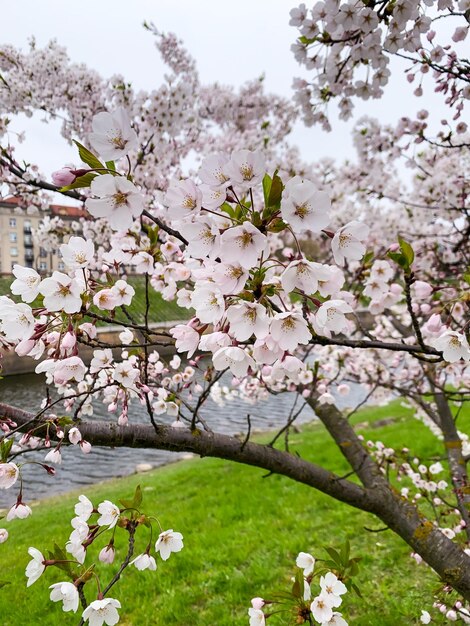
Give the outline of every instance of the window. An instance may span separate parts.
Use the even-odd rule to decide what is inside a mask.
[[[31,232],[31,221],[29,220],[25,220],[23,225],[25,234],[27,231],[28,233]]]
[[[9,238],[10,242],[15,243],[17,242],[17,233],[13,232],[10,232],[9,234]]]
[[[14,257],[18,256],[18,251],[17,247],[11,247],[10,250],[10,254],[13,258]]]
[[[17,224],[16,222],[16,218],[10,218],[9,220],[9,224],[11,228],[15,228]]]
[[[58,263],[58,270],[63,271],[65,268],[64,262],[60,261]]]
[[[40,247],[39,254],[39,256],[43,258],[46,257],[47,257],[47,252],[44,248]]]
[[[24,237],[24,242],[25,246],[32,246],[33,244],[32,236],[29,234],[25,234]]]
[[[42,260],[39,264],[39,267],[40,271],[44,271],[47,270],[47,263],[43,261]]]

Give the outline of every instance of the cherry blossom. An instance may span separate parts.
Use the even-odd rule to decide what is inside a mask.
[[[74,613],[77,611],[79,604],[79,594],[77,588],[73,583],[67,582],[62,582],[60,583],[55,583],[48,588],[52,589],[50,595],[50,599],[54,602],[62,601],[63,605],[62,607],[64,612],[73,611]]]
[[[329,597],[322,593],[313,600],[311,604],[310,609],[315,620],[321,624],[327,623],[333,616],[333,612]]]
[[[100,513],[97,523],[101,526],[109,526],[109,528],[113,528],[117,523],[120,515],[120,511],[118,507],[108,500],[106,500],[98,505],[98,513]]]
[[[285,188],[288,193],[283,196],[281,207],[281,212],[283,220],[292,227],[295,233],[302,233],[306,231],[310,231],[318,233],[323,229],[327,227],[330,221],[329,213],[331,205],[329,197],[327,193],[320,191],[309,181],[300,181]]]
[[[255,185],[262,180],[266,170],[265,159],[262,153],[258,151],[241,150],[233,152],[229,161],[224,166],[224,171],[228,176],[232,184],[246,184]]]
[[[340,300],[330,300],[322,304],[316,314],[316,321],[319,327],[336,332],[340,332],[347,328],[347,321],[345,314],[353,312],[351,306]]]
[[[252,607],[248,609],[248,614],[250,619],[249,626],[265,626],[265,618],[264,614],[260,609]]]
[[[39,285],[41,281],[41,277],[34,269],[15,264],[13,268],[12,272],[16,279],[13,282],[10,287],[12,294],[21,296],[22,302],[30,303],[35,300],[39,293]]]
[[[0,489],[7,489],[13,486],[16,482],[19,476],[19,469],[17,465],[11,461],[6,463],[0,463]]]
[[[277,343],[279,347],[285,350],[295,350],[299,344],[307,344],[311,337],[311,335],[306,322],[299,313],[293,313],[288,312],[276,314],[272,319],[270,327],[270,333],[273,339]]]
[[[304,576],[309,576],[313,572],[315,564],[315,559],[312,555],[308,553],[300,552],[296,559],[296,563],[297,567],[303,569]]]
[[[134,565],[138,570],[142,571],[147,569],[151,571],[155,571],[157,567],[155,560],[155,558],[147,553],[144,553],[139,555],[134,559],[130,563],[130,565]]]
[[[99,113],[93,117],[92,126],[93,132],[89,134],[89,139],[92,145],[101,157],[107,161],[118,159],[124,156],[137,146],[138,141],[136,132],[131,128],[129,117],[125,109],[121,107],[111,113],[105,112]]]
[[[335,234],[331,243],[334,259],[338,265],[344,265],[346,260],[359,260],[365,255],[366,247],[363,241],[368,238],[369,227],[361,222],[353,221],[340,228]]]
[[[63,261],[68,268],[75,269],[86,268],[94,258],[94,245],[92,240],[86,240],[81,237],[70,237],[67,243],[60,246],[60,251]]]
[[[464,335],[456,331],[446,330],[443,334],[436,338],[431,339],[430,342],[434,347],[442,352],[445,360],[451,363],[457,362],[462,359],[466,361],[470,361],[470,348]]]
[[[44,295],[44,304],[49,311],[63,311],[66,313],[76,313],[81,310],[82,302],[81,295],[84,290],[83,285],[73,278],[59,271],[53,271],[51,278],[45,278],[41,283],[39,287],[40,293]]]
[[[200,212],[202,204],[202,193],[192,180],[188,179],[187,180],[179,181],[170,186],[165,197],[165,203],[168,207],[170,216],[174,219],[180,219],[189,217],[195,215]]]
[[[259,258],[266,247],[267,239],[260,231],[249,222],[245,221],[242,225],[227,229],[221,236],[221,245],[223,248],[225,262],[234,263],[239,263],[244,269],[249,269],[255,266]]]
[[[44,571],[46,567],[45,563],[45,559],[41,552],[33,547],[28,548],[28,554],[33,558],[27,565],[25,573],[28,579],[27,584],[27,588],[33,584],[40,578]]]
[[[182,550],[183,546],[183,538],[182,534],[178,532],[174,532],[173,529],[169,529],[169,530],[162,532],[159,536],[157,541],[155,545],[155,550],[160,553],[162,560],[166,561],[170,556],[171,552],[178,552]]]
[[[214,366],[217,370],[222,370],[229,368],[234,375],[238,377],[244,376],[250,367],[255,368],[255,363],[253,359],[246,351],[239,347],[231,346],[227,347],[222,347],[215,352],[212,359]]]
[[[316,292],[318,288],[318,275],[317,271],[318,265],[302,259],[290,263],[281,276],[281,283],[283,288],[286,292],[290,292],[297,288],[308,294],[312,294]]]
[[[91,198],[86,199],[86,207],[91,214],[97,218],[105,218],[113,230],[127,230],[132,224],[135,218],[139,217],[144,209],[144,199],[132,182],[121,176],[114,176],[110,174],[106,174],[101,176],[97,176],[92,182],[90,187],[92,194],[97,195],[99,199]]]
[[[250,338],[253,334],[258,338],[263,338],[268,334],[269,328],[269,321],[264,306],[255,303],[245,302],[244,303],[230,306],[226,312],[226,317],[230,324],[230,333],[239,341],[244,341]]]
[[[7,522],[17,518],[20,519],[24,519],[33,513],[30,507],[22,502],[18,502],[10,508],[7,514],[6,518]]]
[[[4,296],[0,296],[0,330],[10,341],[29,339],[34,329],[34,318],[32,314],[32,310],[30,306],[26,304],[16,304],[11,300]]]
[[[75,510],[75,515],[84,521],[87,521],[91,515],[93,511],[93,505],[89,499],[84,495],[79,495],[79,502],[75,505],[74,512]]]
[[[111,598],[106,598],[92,601],[82,614],[82,619],[86,622],[87,620],[90,626],[102,626],[104,623],[108,626],[113,626],[119,622],[119,615],[117,609],[121,608],[121,604],[118,600]]]

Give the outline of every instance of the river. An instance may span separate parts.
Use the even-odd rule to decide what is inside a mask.
[[[25,464],[22,470],[24,481],[23,497],[26,502],[65,492],[83,485],[95,483],[114,477],[124,476],[134,473],[138,465],[147,464],[157,467],[182,458],[180,453],[159,450],[122,448],[112,449],[93,446],[91,454],[85,455],[74,445],[63,450],[63,463],[57,466],[55,476],[50,475],[36,464]],[[230,400],[222,409],[209,398],[206,402],[201,414],[213,430],[231,435],[247,431],[247,414],[250,414],[252,430],[273,430],[285,424],[295,398],[295,394],[287,393],[270,397],[253,405],[239,399]],[[7,377],[0,381],[0,400],[26,410],[37,411],[45,394],[44,379],[40,376],[32,374]],[[148,416],[143,406],[135,401],[131,406],[129,423],[148,422]],[[105,406],[97,401],[94,405],[94,419],[107,421],[112,420],[114,416],[108,413]],[[16,500],[16,490],[0,491],[0,507],[10,506]],[[36,451],[17,457],[17,463],[44,460],[45,451]],[[360,402],[363,396],[362,392],[359,388],[353,390],[346,400],[341,398],[342,406]],[[304,423],[312,420],[315,416],[310,407],[305,406],[295,423]],[[172,419],[161,420],[162,416],[158,419],[170,424]]]

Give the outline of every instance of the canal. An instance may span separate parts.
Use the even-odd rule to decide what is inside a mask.
[[[93,447],[91,453],[85,456],[77,445],[63,450],[63,461],[61,465],[56,466],[56,475],[52,476],[35,464],[26,461],[43,461],[46,451],[34,451],[18,457],[16,462],[26,464],[22,470],[24,481],[24,500],[28,502],[108,479],[133,474],[140,465],[160,466],[182,458],[181,453],[150,449],[110,448]],[[284,425],[295,399],[295,394],[287,393],[270,397],[253,405],[237,398],[228,402],[222,409],[212,399],[208,399],[201,414],[213,430],[227,434],[235,434],[247,431],[247,414],[250,414],[252,430],[273,430]],[[45,385],[43,377],[34,374],[18,375],[0,380],[0,400],[19,407],[25,410],[36,411],[45,395]],[[148,417],[144,407],[139,402],[132,402],[129,418],[130,423],[148,423]],[[106,406],[97,401],[94,405],[94,415],[91,419],[107,421],[116,419],[113,414],[108,413]],[[1,490],[0,495],[0,507],[10,506],[16,500],[16,493]],[[314,413],[307,405],[301,413],[295,423],[304,423],[314,419]],[[355,389],[346,401],[342,398],[343,405],[360,402],[362,393],[360,389]],[[170,423],[174,419],[158,416],[160,421]],[[59,404],[56,412],[63,415]]]

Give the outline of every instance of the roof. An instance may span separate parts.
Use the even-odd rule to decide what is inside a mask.
[[[88,212],[81,206],[51,204],[49,207],[49,211],[44,211],[44,213],[50,213],[54,216],[58,216],[67,218],[76,219],[81,217],[86,218],[90,217]],[[0,206],[12,205],[16,207],[27,208],[20,198],[11,196],[9,197],[0,199]]]

